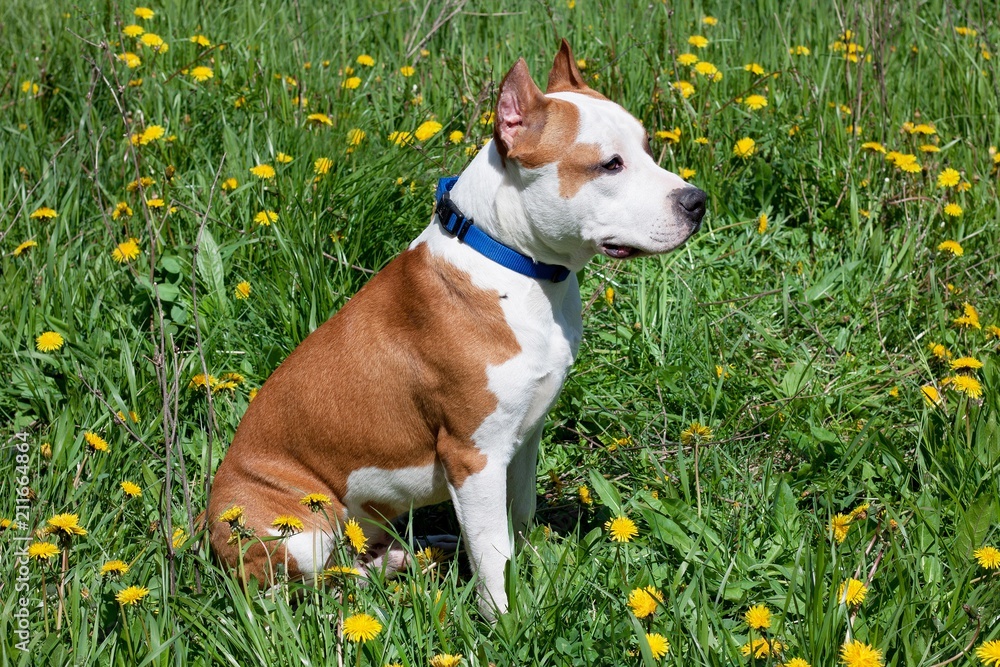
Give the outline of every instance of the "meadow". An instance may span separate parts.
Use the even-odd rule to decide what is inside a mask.
[[[0,11],[0,379],[0,665],[761,665],[858,667],[1000,665],[1000,152],[1000,30],[996,4],[979,0],[681,2],[311,0],[129,3],[6,0]],[[494,625],[482,618],[463,558],[424,552],[405,576],[358,585],[349,545],[323,582],[243,589],[214,566],[196,525],[214,471],[255,391],[299,341],[332,314],[429,223],[436,179],[457,173],[491,136],[496,85],[519,56],[543,84],[561,36],[569,39],[589,84],[629,110],[648,127],[657,161],[709,193],[703,231],[671,255],[626,262],[597,258],[581,274],[585,337],[580,357],[548,422],[539,462],[537,525],[508,571],[510,611]],[[412,534],[457,530],[448,506],[414,513]]]

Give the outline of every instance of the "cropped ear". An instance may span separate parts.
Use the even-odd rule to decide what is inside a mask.
[[[546,93],[569,91],[587,91],[591,90],[584,81],[583,76],[578,68],[568,41],[563,37],[560,49],[556,55],[549,75]]]
[[[496,107],[494,127],[494,138],[501,157],[505,159],[509,153],[515,152],[515,148],[534,137],[536,141],[543,129],[548,101],[531,77],[525,61],[522,57],[508,72],[501,83]]]

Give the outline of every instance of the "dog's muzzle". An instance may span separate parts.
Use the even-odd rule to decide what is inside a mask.
[[[675,199],[675,208],[679,217],[687,221],[691,228],[691,234],[695,233],[699,228],[706,211],[706,202],[707,196],[705,192],[698,188],[691,186],[679,191],[674,195]]]

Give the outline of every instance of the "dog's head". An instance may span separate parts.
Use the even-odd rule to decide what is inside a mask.
[[[706,193],[658,166],[651,153],[647,132],[631,114],[586,85],[565,39],[550,71],[546,93],[542,93],[531,77],[524,60],[520,59],[505,76],[499,89],[494,128],[494,142],[507,175],[519,191],[520,205],[532,224],[535,245],[542,243],[547,252],[580,265],[597,253],[620,259],[667,252],[681,246],[699,227],[705,212]]]

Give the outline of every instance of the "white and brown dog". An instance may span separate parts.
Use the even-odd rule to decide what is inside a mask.
[[[494,138],[464,170],[428,227],[332,318],[307,337],[269,378],[247,410],[215,477],[208,514],[212,550],[224,565],[235,570],[239,557],[228,526],[217,519],[224,510],[241,505],[245,525],[259,536],[278,535],[271,522],[279,515],[297,515],[306,529],[285,539],[253,543],[242,558],[246,574],[269,584],[286,562],[290,578],[309,578],[328,565],[337,529],[323,513],[312,513],[299,502],[305,494],[322,493],[333,499],[328,514],[334,522],[357,518],[378,552],[374,563],[393,570],[407,561],[403,547],[390,541],[380,527],[415,508],[452,499],[487,614],[507,609],[503,570],[512,552],[508,519],[517,535],[530,523],[536,504],[536,459],[543,424],[578,350],[582,334],[581,303],[576,275],[596,253],[619,259],[667,252],[680,246],[698,229],[705,210],[705,193],[658,166],[651,156],[647,133],[633,116],[586,85],[565,39],[550,72],[546,94],[535,85],[522,58],[502,80],[495,115]],[[472,235],[500,250],[501,257],[469,242]]]

